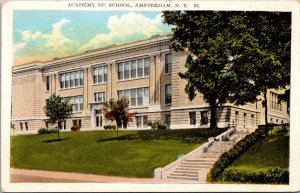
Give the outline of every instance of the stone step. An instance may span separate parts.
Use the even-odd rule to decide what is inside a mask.
[[[175,170],[171,172],[174,173],[180,173],[193,174],[197,174],[198,176],[198,171],[192,170]]]
[[[188,162],[182,162],[181,165],[187,166],[185,165],[192,166],[199,166],[204,165],[202,166],[208,165],[212,165],[212,163],[206,162],[192,162],[194,163]]]
[[[193,174],[179,173],[170,173],[169,176],[184,177],[193,177],[198,178],[198,174]]]
[[[198,160],[185,160],[182,162],[191,163],[204,163],[202,162],[207,163],[213,163],[216,161],[212,159],[200,159]]]
[[[198,178],[192,177],[187,177],[179,176],[181,177],[175,176],[167,176],[167,178],[178,179],[187,180],[198,181]]]
[[[179,167],[184,168],[189,168],[197,170],[202,168],[203,169],[208,168],[212,165],[184,165],[180,164]]]
[[[204,171],[209,169],[209,167],[205,168],[195,168],[197,169],[193,168],[187,168],[179,167],[174,170],[172,171],[200,171],[198,170]]]

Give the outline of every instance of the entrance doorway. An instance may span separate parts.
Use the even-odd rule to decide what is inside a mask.
[[[97,110],[99,109],[95,110],[95,122],[96,128],[98,128],[102,127],[102,110]]]

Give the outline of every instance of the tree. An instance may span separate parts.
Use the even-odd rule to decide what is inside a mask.
[[[123,128],[127,128],[128,122],[132,122],[134,114],[130,113],[128,108],[129,106],[129,100],[123,97],[122,98],[116,101],[112,99],[108,102],[104,104],[104,109],[103,107],[104,113],[104,118],[107,120],[112,121],[116,121],[117,127],[117,137],[118,135],[118,128],[122,127],[123,125]]]
[[[188,94],[191,101],[194,99],[197,91],[202,94],[204,99],[210,106],[211,113],[210,128],[217,128],[217,109],[228,101],[237,104],[244,104],[247,102],[254,102],[258,93],[253,81],[249,78],[248,74],[252,72],[254,65],[246,61],[247,55],[252,52],[257,42],[251,35],[252,29],[245,25],[247,18],[243,12],[189,11],[164,11],[163,16],[164,22],[173,26],[173,42],[172,47],[177,51],[187,48],[190,53],[187,57],[186,62],[187,71],[178,75],[188,81],[185,90]]]
[[[256,65],[254,69],[252,79],[255,83],[256,88],[258,89],[263,96],[263,104],[265,108],[265,124],[267,129],[268,121],[268,100],[267,93],[269,89],[285,89],[289,88],[290,82],[290,68],[291,34],[291,14],[287,12],[254,12],[249,19],[253,26],[255,30],[253,35],[258,41],[258,46],[256,46],[255,55],[251,58],[251,62]],[[283,97],[288,97],[289,91]]]
[[[164,22],[173,26],[173,43],[172,47],[177,51],[187,48],[190,53],[187,58],[186,63],[187,71],[178,75],[188,81],[185,89],[191,100],[196,96],[196,91],[202,93],[204,99],[209,103],[211,110],[211,129],[217,126],[217,108],[228,101],[238,105],[256,101],[258,95],[263,94],[266,114],[265,120],[267,125],[267,99],[266,94],[268,89],[274,88],[275,89],[284,88],[289,85],[290,69],[290,13],[266,12],[243,12],[191,11],[165,11],[163,14]]]
[[[69,103],[69,100],[63,100],[63,98],[58,95],[54,94],[52,94],[49,98],[46,103],[46,106],[44,107],[44,111],[46,115],[48,118],[48,122],[52,125],[56,124],[56,123],[65,121],[67,119],[71,118],[73,114],[72,112],[73,110],[72,104]],[[59,132],[61,128],[61,124],[59,124],[58,133],[58,139],[60,139],[60,135]]]

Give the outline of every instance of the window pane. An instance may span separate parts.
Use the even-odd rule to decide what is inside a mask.
[[[67,72],[66,77],[65,88],[69,88],[70,74],[68,73]]]
[[[99,69],[98,79],[98,83],[102,83],[104,79],[103,75],[104,77],[104,69],[105,68],[101,67]]]
[[[107,66],[105,66],[104,69],[104,82],[107,82]]]
[[[120,98],[124,97],[124,91],[122,90],[120,91],[118,91],[118,99],[122,99]]]
[[[136,106],[136,89],[132,89],[130,90],[131,94],[130,92],[131,97],[131,101],[130,105],[132,106]]]
[[[141,128],[142,126],[142,117],[136,117],[136,120],[137,128]]]
[[[147,59],[144,59],[144,76],[148,76],[149,74],[149,70],[150,62],[149,58],[145,58]]]
[[[170,54],[166,54],[165,57],[165,73],[171,73],[171,66],[172,60],[171,56],[173,55]]]
[[[79,84],[80,75],[79,77],[79,71],[77,71],[75,77],[75,86],[78,86]]]
[[[149,88],[147,87],[148,88],[144,88],[144,105],[149,105]]]
[[[65,88],[65,74],[61,74],[61,79],[60,77],[61,85],[60,83],[61,89]]]
[[[130,63],[129,62],[125,62],[124,67],[124,79],[129,79],[130,65]]]
[[[124,95],[126,99],[130,99],[130,90],[125,90],[124,93]]]
[[[137,88],[137,93],[138,99],[137,97],[138,102],[138,106],[142,106],[143,104],[143,88],[139,88],[138,90]]]
[[[190,125],[196,125],[196,113],[195,112],[191,112],[189,113],[190,121]]]
[[[142,77],[143,75],[143,59],[139,59],[141,60],[138,60],[138,77]]]
[[[81,70],[80,73],[80,86],[84,85],[83,84],[83,70]]]
[[[74,83],[75,75],[73,71],[71,74],[70,72],[70,87],[73,87],[74,85]]]
[[[93,78],[93,82],[96,83],[98,83],[98,68],[94,68]]]
[[[137,66],[136,60],[132,61],[131,62],[131,78],[136,78],[136,74]]]
[[[119,80],[123,80],[124,67],[123,63],[119,63],[121,64],[118,64],[118,78]]]

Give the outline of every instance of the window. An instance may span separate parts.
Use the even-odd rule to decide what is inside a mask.
[[[118,63],[118,80],[125,80],[138,78],[143,77],[148,77],[150,72],[150,58],[143,58],[145,59],[132,60],[124,62]]]
[[[139,128],[147,128],[148,120],[148,116],[136,116],[136,127]]]
[[[105,92],[97,92],[99,93],[94,93],[94,101],[97,102],[105,102]]]
[[[254,115],[251,115],[251,125],[254,125]]]
[[[20,124],[20,129],[22,132],[23,128],[23,123],[22,122],[18,123]]]
[[[47,75],[45,81],[46,87],[46,91],[49,91],[50,89],[50,77],[48,76]]]
[[[243,123],[244,121],[244,128],[247,124],[247,115],[248,114],[244,113],[244,118]]]
[[[166,74],[171,73],[172,69],[172,64],[171,66],[172,62],[172,55],[170,54],[166,54],[165,57],[165,72]]]
[[[45,126],[48,130],[49,124],[48,120],[44,120],[45,124]]]
[[[279,103],[278,94],[274,93],[275,92],[270,92],[270,108],[276,110],[282,111],[282,104],[280,101]]]
[[[196,112],[189,112],[190,124],[191,125],[196,125]]]
[[[164,121],[167,126],[170,127],[171,123],[171,114],[165,114]]]
[[[118,99],[120,99],[123,97],[127,98],[130,102],[130,106],[132,107],[139,106],[144,106],[149,105],[149,88],[147,87],[143,88],[139,88],[123,90],[119,90],[118,93]]]
[[[59,74],[60,80],[60,88],[63,89],[69,88],[73,88],[81,86],[83,86],[83,70],[79,70],[77,71],[62,73]]]
[[[171,84],[167,84],[169,85],[165,85],[165,104],[170,104],[172,101],[172,92],[171,88],[172,90]]]
[[[237,124],[238,126],[239,122],[239,115],[237,110],[235,113],[235,121],[234,119],[235,124]]]
[[[81,119],[77,119],[72,121],[73,125],[73,126],[77,125],[81,127]]]
[[[28,130],[28,122],[25,122],[25,129]]]
[[[96,84],[101,83],[105,83],[107,80],[107,66],[99,66],[101,67],[97,67],[93,68],[93,83]]]
[[[81,112],[83,109],[83,97],[82,95],[80,96],[76,96],[68,97],[70,100],[70,102],[73,106],[73,112]]]
[[[208,112],[206,111],[201,111],[201,125],[208,124]]]

